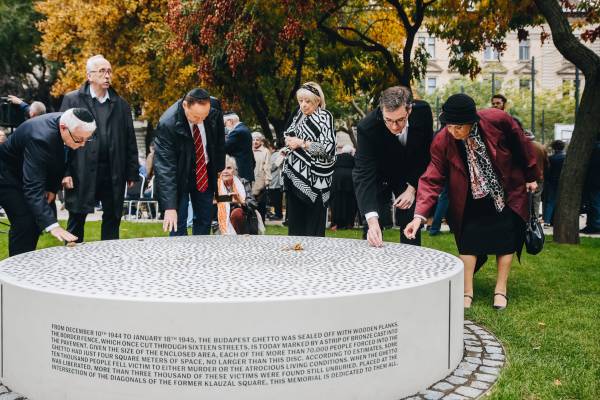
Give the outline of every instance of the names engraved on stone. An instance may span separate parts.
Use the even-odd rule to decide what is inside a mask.
[[[211,337],[185,336],[159,336],[86,329],[58,324],[51,324],[51,369],[57,372],[103,380],[155,385],[202,387],[261,386],[319,381],[367,373],[397,366],[398,356],[398,322],[338,330],[269,336]]]

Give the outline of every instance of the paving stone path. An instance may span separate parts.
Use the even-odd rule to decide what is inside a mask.
[[[495,337],[487,331],[470,321],[465,320],[464,327],[464,344],[465,348],[462,362],[458,366],[451,374],[442,380],[430,386],[427,390],[406,398],[403,400],[452,400],[477,399],[489,391],[498,378],[500,371],[505,363],[505,355],[503,347]],[[12,391],[0,383],[0,400],[27,400],[27,398]]]
[[[505,363],[505,354],[502,345],[492,334],[470,321],[464,320],[464,353],[462,361],[452,373],[442,380],[432,385],[428,389],[403,400],[452,400],[475,399],[480,398],[489,391],[496,381]]]

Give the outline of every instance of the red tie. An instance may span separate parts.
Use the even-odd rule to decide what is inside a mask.
[[[205,192],[208,188],[208,182],[207,169],[203,143],[201,135],[197,124],[193,124],[193,135],[195,147],[196,173],[196,187],[199,192]]]

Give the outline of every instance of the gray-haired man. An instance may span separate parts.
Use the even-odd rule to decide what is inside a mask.
[[[359,124],[357,130],[357,147],[353,177],[358,205],[368,224],[367,239],[370,245],[379,247],[383,245],[378,209],[380,203],[385,203],[382,199],[394,197],[393,205],[398,210],[396,222],[403,228],[413,217],[418,180],[425,170],[430,160],[429,149],[433,134],[433,121],[430,106],[424,101],[413,101],[409,88],[399,86],[387,88],[381,95],[379,106],[365,117]],[[420,245],[420,236],[413,240],[406,238],[401,231],[401,243]]]
[[[138,153],[131,112],[128,103],[111,88],[112,69],[110,63],[100,54],[88,59],[86,66],[87,80],[81,88],[65,95],[61,106],[61,110],[73,107],[83,107],[93,114],[98,126],[97,139],[83,150],[74,154],[68,171],[63,181],[65,192],[65,206],[69,211],[68,230],[83,241],[85,220],[88,213],[94,212],[94,207],[97,201],[101,201],[103,209],[101,233],[101,240],[119,239],[119,228],[121,219],[125,184],[130,187],[140,179],[139,174]]]
[[[70,109],[63,113],[50,113],[29,120],[20,125],[0,148],[0,204],[5,210],[11,225],[9,233],[9,256],[35,250],[40,233],[44,230],[62,241],[72,242],[78,239],[58,225],[55,213],[51,206],[60,187],[67,163],[66,148],[74,150],[84,147],[97,127],[91,114],[82,108]]]

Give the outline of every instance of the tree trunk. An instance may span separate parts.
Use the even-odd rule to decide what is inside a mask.
[[[578,112],[576,116],[575,127],[569,146],[559,181],[559,190],[555,217],[554,238],[555,242],[575,244],[579,243],[579,214],[584,182],[593,145],[598,136],[600,124],[600,58],[583,44],[573,35],[571,27],[557,0],[535,0],[536,5],[545,18],[551,29],[553,42],[561,54],[583,72],[585,77],[585,87]]]
[[[554,241],[560,243],[568,243],[575,244],[579,243],[579,219],[584,183],[588,169],[589,161],[594,144],[598,135],[600,124],[600,75],[596,75],[593,80],[586,77],[585,87],[576,119],[575,129],[568,147],[567,155],[561,172],[557,202],[557,208],[554,218]]]

